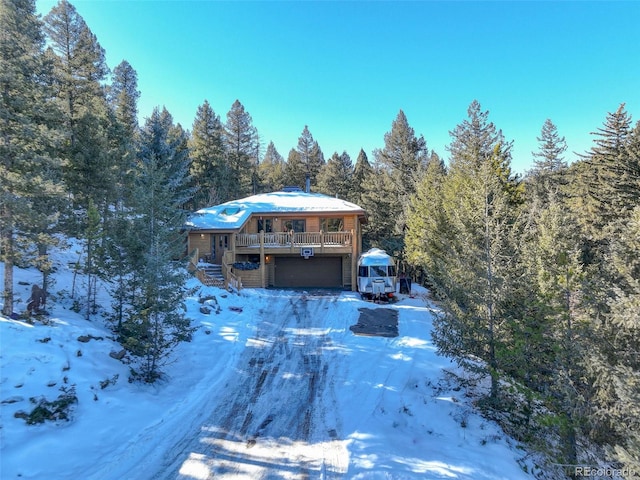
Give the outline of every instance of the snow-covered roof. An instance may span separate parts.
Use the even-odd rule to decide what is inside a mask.
[[[186,222],[186,227],[190,229],[226,229],[233,230],[241,228],[252,214],[278,214],[302,212],[309,213],[348,213],[364,215],[363,209],[359,206],[345,200],[317,193],[309,193],[302,191],[280,191],[255,195],[241,199],[231,201],[218,205],[201,209],[192,214]]]
[[[376,248],[372,248],[361,255],[358,264],[366,266],[379,265],[393,265],[394,263],[393,259],[383,250]]]

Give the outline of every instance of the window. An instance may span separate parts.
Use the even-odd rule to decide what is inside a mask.
[[[340,232],[344,230],[344,222],[343,218],[321,218],[320,223],[321,230],[325,232]]]
[[[372,277],[386,277],[387,275],[387,267],[385,266],[371,266],[370,268]]]
[[[304,219],[286,220],[283,223],[284,227],[284,231],[289,231],[293,230],[295,232],[306,232],[306,223]]]
[[[220,213],[223,215],[228,216],[232,216],[237,214],[240,210],[240,208],[232,207],[227,207]]]
[[[395,266],[375,265],[377,266],[360,266],[358,272],[358,277],[377,277],[396,276]]]
[[[266,218],[268,219],[258,219],[258,232],[260,232],[264,230],[265,233],[269,233],[273,232],[273,222],[271,218]]]

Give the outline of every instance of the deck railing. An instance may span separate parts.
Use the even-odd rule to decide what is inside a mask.
[[[264,246],[271,247],[313,246],[348,246],[352,244],[353,232],[344,231],[340,232],[324,232],[283,232],[273,233],[235,234],[235,243],[236,247],[259,247],[261,243],[262,236]]]

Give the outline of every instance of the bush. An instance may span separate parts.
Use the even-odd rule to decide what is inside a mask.
[[[31,398],[30,401],[37,406],[29,413],[21,411],[15,413],[15,417],[24,419],[28,425],[33,425],[43,423],[48,420],[51,421],[57,421],[62,420],[69,421],[72,408],[78,401],[75,390],[75,386],[69,387],[61,387],[62,394],[55,400],[49,402],[45,397],[39,399]]]

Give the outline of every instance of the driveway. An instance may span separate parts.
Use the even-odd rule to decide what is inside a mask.
[[[348,450],[344,442],[333,380],[339,353],[332,345],[325,319],[332,303],[338,299],[337,294],[307,294],[291,293],[280,312],[261,309],[255,336],[248,341],[246,348],[227,378],[220,400],[198,431],[175,448],[155,477],[169,479],[246,478],[293,479],[316,478],[341,478],[348,468]]]

